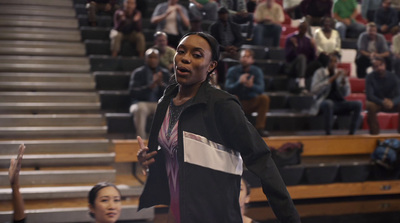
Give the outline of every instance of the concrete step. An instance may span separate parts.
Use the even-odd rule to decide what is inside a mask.
[[[107,133],[107,126],[72,126],[70,127],[0,127],[0,138],[8,138],[12,137],[14,138],[21,137],[28,138],[35,137],[33,138],[40,137],[81,137],[79,138],[86,137],[104,137]]]
[[[81,40],[81,31],[72,29],[67,29],[51,28],[53,29],[45,28],[11,27],[0,27],[0,40],[14,40],[47,41],[59,41],[72,42],[76,42]]]
[[[32,16],[27,16],[23,15],[19,16],[11,14],[9,15],[0,15],[0,26],[5,27],[22,27],[37,28],[41,28],[74,29],[78,29],[78,22],[75,18],[61,17],[54,17]]]
[[[51,126],[55,127],[70,126],[102,126],[106,125],[104,116],[99,114],[46,114],[30,115],[16,114],[6,115],[0,114],[0,119],[1,127],[36,127],[45,126],[49,127]]]
[[[83,43],[54,42],[44,41],[23,41],[19,40],[15,41],[8,40],[4,41],[0,41],[0,55],[17,55],[40,56],[85,56],[86,52],[85,47]]]
[[[72,90],[91,91],[95,89],[95,83],[93,82],[86,83],[84,82],[80,83],[80,82],[29,82],[22,82],[18,81],[14,82],[10,81],[5,81],[7,82],[0,82],[0,90],[15,91],[20,91],[24,90],[31,91],[63,91]]]
[[[0,92],[0,103],[99,103],[99,98],[98,93],[94,92]]]
[[[23,167],[34,167],[69,166],[75,166],[79,165],[80,166],[111,165],[114,161],[115,157],[115,153],[104,153],[84,154],[42,154],[28,155],[24,155]],[[15,155],[0,155],[0,168],[9,168],[10,158],[15,158]]]
[[[76,16],[75,8],[71,7],[49,6],[39,5],[35,5],[32,1],[31,5],[9,4],[5,4],[1,5],[2,11],[1,9],[0,15],[20,15],[37,16],[58,17],[69,17],[71,18]]]
[[[60,208],[34,209],[30,209],[26,210],[27,218],[26,223],[35,223],[39,222],[44,223],[55,223],[88,222],[92,222],[93,218],[90,217],[88,213],[87,198],[82,203],[82,207]],[[119,218],[120,221],[129,222],[148,222],[154,219],[155,213],[154,208],[149,208],[138,211],[138,205],[123,205],[121,209],[121,214]],[[12,211],[6,211],[4,212],[0,212],[0,222],[8,222],[12,217]]]
[[[27,5],[44,6],[48,6],[67,7],[73,7],[73,1],[67,0],[54,0],[50,1],[46,0],[0,0],[0,4],[10,5],[14,4],[19,5]]]
[[[15,140],[11,141],[0,141],[0,155],[7,155],[16,154],[18,150],[19,144],[24,143],[26,147],[24,155],[35,154],[43,154],[47,153],[51,154],[58,153],[68,154],[85,153],[101,153],[110,152],[110,144],[109,140],[105,139],[76,139],[72,140],[27,140],[19,141]]]
[[[93,169],[95,170],[87,169],[76,170],[74,169],[67,170],[42,170],[26,171],[22,170],[20,173],[20,185],[41,185],[52,184],[56,185],[65,184],[83,184],[87,183],[96,184],[97,182],[106,181],[111,182],[115,181],[116,170],[112,169]],[[6,186],[9,184],[8,179],[8,171],[0,171],[0,186]]]
[[[94,78],[92,74],[90,73],[28,73],[8,72],[0,72],[0,82],[56,82],[54,83],[61,82],[80,83],[85,82],[93,82]]]
[[[73,198],[86,198],[88,193],[93,186],[48,186],[46,187],[28,187],[20,188],[20,191],[25,200],[41,199]],[[139,196],[142,192],[144,186],[132,186],[124,184],[115,184],[120,191],[122,196]],[[0,200],[11,200],[11,188],[0,188]],[[25,155],[24,157],[24,163],[25,161]]]
[[[0,72],[50,72],[81,73],[85,73],[90,72],[90,66],[88,58],[82,57],[56,57],[34,56],[0,56]]]

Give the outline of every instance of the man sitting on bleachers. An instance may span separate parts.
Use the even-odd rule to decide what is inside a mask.
[[[356,0],[335,0],[333,7],[333,17],[337,20],[336,24],[336,28],[341,36],[341,39],[345,39],[346,37],[353,38],[357,38],[357,36],[365,30],[365,26],[356,20],[357,14],[358,16],[357,4]]]
[[[169,46],[168,45],[168,38],[167,34],[161,31],[157,31],[154,35],[154,39],[155,45],[152,47],[158,49],[160,54],[160,65],[166,68],[171,71],[173,71],[173,59],[176,53],[175,49]]]
[[[311,111],[312,114],[322,113],[324,117],[324,123],[326,135],[330,135],[333,125],[333,114],[351,114],[351,120],[349,128],[349,134],[353,135],[357,129],[360,123],[361,117],[360,113],[362,109],[362,103],[359,101],[346,101],[344,97],[350,94],[351,91],[349,81],[344,70],[337,69],[338,59],[337,55],[330,53],[328,67],[319,69],[314,73],[311,86],[311,92],[317,97],[314,105]]]
[[[246,1],[244,0],[219,0],[221,8],[225,8],[228,9],[231,18],[234,23],[241,24],[248,24],[246,38],[251,38],[253,29],[253,13],[249,13],[247,8]]]
[[[384,59],[377,57],[372,60],[374,71],[367,76],[366,81],[366,95],[367,99],[366,103],[367,115],[367,121],[370,129],[369,130],[370,134],[375,135],[380,134],[380,128],[379,123],[377,117],[377,113],[382,111],[385,112],[396,112],[400,114],[400,85],[396,78],[394,74],[386,70],[386,65]],[[397,131],[400,133],[400,117]]]
[[[306,36],[308,29],[308,23],[304,21],[300,24],[298,28],[298,32],[289,35],[286,40],[285,47],[285,53],[287,65],[286,67],[286,71],[292,79],[294,78],[297,85],[288,90],[298,93],[302,91],[306,93],[306,85],[305,81],[306,75],[306,71],[309,65],[312,65],[316,58],[316,48],[315,43],[313,40]],[[311,72],[310,76],[313,74]]]
[[[142,32],[142,19],[141,12],[136,9],[136,0],[124,0],[124,8],[121,10],[117,10],[114,15],[114,28],[110,31],[111,47],[112,56],[115,57],[117,56],[121,48],[122,41],[125,39],[129,40],[132,43],[136,44],[136,50],[139,56],[143,58],[146,45],[144,34]]]
[[[379,33],[383,33],[383,34],[387,33],[396,34],[399,30],[399,26],[398,24],[399,22],[397,9],[391,8],[391,0],[383,0],[382,3],[382,7],[376,10],[375,15],[374,22],[376,23],[377,27]]]
[[[385,59],[386,63],[386,67],[390,69],[391,68],[390,53],[388,45],[386,40],[382,34],[377,34],[377,28],[375,23],[368,23],[367,27],[367,31],[361,34],[358,39],[357,46],[358,50],[356,60],[355,60],[357,68],[357,78],[365,78],[367,68],[371,66],[371,59],[375,57],[381,57]]]
[[[136,129],[137,136],[141,136],[143,138],[147,138],[146,127],[146,123],[147,119],[150,115],[154,114],[157,106],[157,102],[162,95],[165,88],[169,82],[170,74],[168,70],[160,66],[159,61],[159,51],[154,48],[150,48],[145,53],[145,65],[135,69],[132,73],[129,85],[130,94],[132,99],[132,104],[129,110],[133,115],[134,124]]]
[[[217,16],[218,4],[216,1],[212,0],[189,0],[189,16],[191,24],[191,31],[202,31],[201,24],[203,20],[217,21]]]
[[[269,110],[270,98],[264,92],[264,75],[261,69],[253,64],[255,59],[253,58],[254,52],[250,49],[243,49],[240,53],[240,64],[229,68],[225,85],[225,89],[230,93],[238,97],[242,105],[245,114],[249,115],[254,112],[257,112],[255,127],[261,136],[267,137],[268,133],[264,130],[266,123],[266,115]]]
[[[115,10],[119,8],[120,7],[116,4],[116,0],[87,0],[87,5],[86,5],[88,12],[88,20],[90,25],[92,26],[96,26],[97,24],[97,19],[96,17],[98,12],[101,12],[108,13],[111,15],[113,14]]]
[[[282,30],[281,24],[284,20],[284,14],[282,6],[281,6],[273,0],[266,0],[266,1],[259,3],[256,8],[254,15],[254,19],[257,24],[254,28],[253,33],[254,34],[253,43],[257,45],[266,45],[266,38],[272,38],[272,47],[278,47],[280,42],[280,38]]]

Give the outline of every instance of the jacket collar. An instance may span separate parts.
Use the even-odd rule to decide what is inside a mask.
[[[208,82],[206,79],[201,85],[198,91],[194,97],[193,98],[192,104],[206,104],[209,97],[209,88],[212,87]],[[179,85],[177,83],[173,83],[175,84],[172,84],[168,87],[167,88],[163,97],[161,99],[160,97],[159,103],[169,103],[169,102],[177,93],[179,89]]]

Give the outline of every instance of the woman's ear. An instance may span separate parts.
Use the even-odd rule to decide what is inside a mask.
[[[217,66],[218,62],[216,61],[212,61],[208,70],[208,73],[212,72],[214,69],[215,71],[215,69]]]
[[[95,211],[93,205],[92,204],[88,204],[89,209],[89,213],[94,214]]]

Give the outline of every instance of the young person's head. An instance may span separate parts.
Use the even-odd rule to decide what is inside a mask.
[[[305,36],[306,32],[307,34],[308,28],[308,22],[304,21],[300,23],[298,27],[298,29],[299,35],[304,36]]]
[[[145,51],[145,61],[146,65],[150,67],[151,69],[155,69],[159,64],[159,50],[154,48],[150,48]]]
[[[136,0],[124,0],[123,5],[124,5],[124,9],[129,12],[133,12],[136,8]]]
[[[223,7],[219,9],[218,12],[218,16],[221,21],[226,22],[229,20],[229,11],[225,8]]]
[[[376,57],[372,59],[373,70],[381,75],[385,75],[386,71],[386,67],[385,60],[381,57]]]
[[[371,39],[375,39],[377,35],[377,28],[375,23],[371,22],[367,24],[367,32],[369,36]]]
[[[174,62],[175,76],[176,80],[179,84],[188,86],[198,84],[203,82],[208,79],[210,75],[215,69],[218,63],[219,55],[219,45],[215,38],[210,35],[206,33],[200,32],[192,32],[184,35],[181,39],[176,49],[176,53],[174,58]]]
[[[254,62],[254,51],[250,49],[242,49],[240,52],[240,62],[243,67],[247,67],[253,64]]]
[[[391,5],[391,0],[382,0],[382,7],[385,9],[389,9]]]
[[[168,37],[166,33],[161,31],[157,31],[154,35],[154,39],[155,47],[161,51],[164,51],[168,44]]]
[[[88,198],[90,214],[96,221],[96,223],[115,223],[118,219],[120,215],[121,211],[121,194],[117,187],[113,184],[105,182],[103,182],[95,185],[90,191],[88,195]]]
[[[338,65],[339,60],[338,56],[335,54],[331,54],[327,57],[329,57],[328,68],[329,70],[333,70],[337,68],[337,63]]]
[[[250,186],[244,178],[242,178],[241,181],[240,189],[239,202],[241,210],[242,217],[245,214],[246,206],[250,201]]]
[[[323,17],[321,20],[322,29],[326,31],[329,31],[333,29],[334,21],[332,18],[333,17]]]

